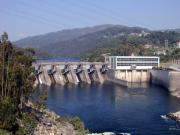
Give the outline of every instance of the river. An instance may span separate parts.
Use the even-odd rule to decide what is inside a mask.
[[[60,86],[58,85],[50,87],[44,86],[40,86],[38,89],[41,91],[48,89],[48,96],[47,105],[50,110],[54,111],[58,114],[62,116],[79,116],[84,123],[86,127],[92,132],[96,132],[98,133],[103,132],[128,133],[132,135],[180,135],[180,128],[178,124],[173,121],[167,120],[162,118],[162,116],[170,112],[175,112],[180,110],[180,100],[172,96],[164,89],[153,85],[151,86],[136,88],[137,87],[128,88],[112,84],[102,84],[104,85],[96,84],[90,84],[92,85],[84,84],[80,84],[78,85],[72,85]]]

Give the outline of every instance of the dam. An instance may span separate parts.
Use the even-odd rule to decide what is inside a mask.
[[[89,84],[93,82],[97,82],[102,83],[105,81],[105,74],[108,69],[108,65],[102,62],[44,62],[46,63],[41,62],[39,63],[35,63],[34,65],[35,69],[34,73],[36,78],[36,84],[44,84],[49,86],[53,84],[57,84],[64,85],[68,83],[77,84],[81,82],[84,82]]]
[[[180,131],[169,130],[169,122],[168,125],[160,115],[167,114],[167,112],[176,112],[180,105],[178,99],[170,95],[168,91],[156,85],[151,85],[150,87],[130,88],[113,84],[117,83],[125,85],[129,82],[145,82],[150,83],[151,78],[153,84],[157,83],[159,85],[165,85],[169,82],[169,86],[164,86],[172,89],[173,93],[177,91],[170,80],[178,80],[178,76],[176,76],[179,72],[167,70],[155,69],[144,63],[154,63],[158,66],[158,59],[154,60],[149,58],[124,58],[117,61],[118,57],[106,62],[55,62],[39,63],[33,64],[36,68],[35,72],[37,76],[37,80],[41,81],[41,84],[47,84],[46,79],[51,86],[51,83],[55,83],[63,84],[49,87],[42,85],[36,89],[43,93],[47,87],[48,97],[47,104],[49,109],[54,111],[63,116],[67,116],[67,115],[80,117],[91,132],[99,132],[112,131],[116,133],[120,133],[124,132],[134,134],[146,134],[146,135],[166,133],[167,134],[175,134]],[[109,81],[113,83],[98,84],[107,81]],[[67,83],[72,83],[75,85],[64,85]],[[94,81],[100,82],[88,85]],[[80,83],[79,86],[75,84]],[[170,126],[175,125],[171,123]],[[103,81],[99,81],[103,78]],[[121,127],[124,127],[123,131]]]
[[[161,86],[167,89],[173,95],[180,98],[180,86],[177,80],[180,80],[180,69],[179,64],[171,64],[167,67],[163,69],[159,69],[159,57],[149,56],[151,57],[139,56],[110,56],[105,58],[105,62],[42,62],[34,63],[34,67],[35,69],[34,74],[36,78],[35,85],[42,84],[50,86],[57,84],[64,85],[70,83],[76,85],[83,82],[84,83],[90,84],[94,82],[99,82],[97,83],[103,84],[104,82],[108,82],[124,86],[129,87],[134,83],[139,84],[150,84],[150,83]]]
[[[57,84],[64,85],[68,83],[77,84],[81,82],[84,82],[89,84],[93,82],[98,82],[102,84],[106,81],[116,83],[121,85],[126,86],[130,83],[140,83],[149,82],[150,78],[150,73],[149,71],[154,67],[158,67],[159,65],[159,57],[128,56],[108,56],[110,57],[105,57],[105,62],[42,62],[34,63],[35,70],[34,73],[36,77],[36,84],[44,84],[49,86],[53,84]]]

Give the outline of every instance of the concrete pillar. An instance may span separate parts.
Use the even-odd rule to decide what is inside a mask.
[[[125,70],[125,80],[127,80],[127,70]]]
[[[141,81],[139,82],[143,82],[144,80],[143,74],[143,70],[141,70]]]
[[[103,83],[104,83],[104,79],[100,71],[100,69],[103,67],[99,65],[95,65],[96,72],[95,72],[97,76],[96,76],[98,80],[98,82]]]
[[[64,85],[65,85],[65,81],[63,76],[61,72],[62,68],[63,70],[62,66],[58,66],[60,65],[56,66],[55,65],[56,71],[55,75],[54,73],[54,78],[57,84]]]
[[[42,72],[38,77],[40,85],[41,84],[46,84],[46,82],[43,71]]]
[[[117,76],[118,74],[118,78],[122,79],[124,78],[121,78],[121,70],[119,70]]]
[[[133,70],[131,70],[131,81],[129,82],[133,82]]]
[[[34,83],[34,87],[38,85],[39,84],[41,84],[39,80],[39,76],[37,76],[35,82]]]
[[[51,81],[49,76],[47,72],[48,67],[46,66],[41,66],[41,71],[43,72],[39,75],[40,81],[40,83],[41,81],[43,85],[44,84],[50,86],[51,85]]]
[[[84,74],[84,78],[87,83],[90,84],[91,84],[91,81],[89,75],[87,71],[87,67],[88,66],[84,65],[81,67],[83,68],[83,72],[82,73]]]
[[[81,70],[82,71],[76,74],[76,75],[78,78],[79,82],[86,82],[86,78],[83,70],[83,66],[81,65],[77,65],[75,69],[77,70]]]
[[[65,77],[67,77],[69,83],[74,83],[74,80],[71,73],[71,69],[68,74],[67,72],[65,75]]]
[[[79,82],[77,75],[76,75],[74,70],[73,65],[71,65],[69,66],[70,72],[67,74],[70,75],[69,78],[68,78],[71,83],[78,84]]]

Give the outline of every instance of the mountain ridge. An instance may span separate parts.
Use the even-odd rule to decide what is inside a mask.
[[[160,37],[164,40],[168,35],[166,32],[164,33],[160,31],[155,32],[145,28],[137,27],[131,27],[120,25],[115,25],[107,24],[103,25],[100,25],[91,27],[68,29],[55,32],[47,33],[43,35],[36,36],[30,37],[16,41],[15,44],[19,47],[30,47],[35,48],[35,49],[40,51],[42,56],[43,51],[46,55],[49,54],[56,57],[80,57],[80,56],[95,50],[99,48],[112,47],[114,47],[125,44],[131,44],[134,42],[130,40],[137,40],[133,43],[136,44],[144,44],[148,43],[152,44],[156,42],[161,42],[164,43],[164,41],[158,41],[157,41],[156,36]],[[144,35],[150,35],[146,37]],[[174,42],[174,38],[172,41]],[[160,35],[162,34],[163,36]]]
[[[89,33],[96,32],[96,31],[105,29],[109,27],[110,27],[114,26],[110,24],[103,24],[105,25],[100,25],[89,27],[78,28],[66,29],[60,30],[55,32],[51,32],[43,34],[32,36],[31,36],[24,38],[18,40],[13,43],[17,44],[17,46],[22,47],[28,47],[32,46],[29,44],[29,45],[25,42],[30,42],[30,43],[34,41],[35,40],[42,40],[42,38],[46,38],[49,37],[49,38],[53,37],[53,40],[54,38],[56,43],[57,42],[55,38],[57,37],[61,37],[60,41],[63,41],[78,37],[87,33]],[[66,38],[72,35],[74,36],[70,37],[72,38]],[[31,45],[36,48],[37,47],[38,49],[38,46],[35,46]],[[74,33],[75,31],[76,33],[76,35],[73,35]],[[21,46],[24,45],[26,46]],[[66,39],[63,39],[64,38]]]

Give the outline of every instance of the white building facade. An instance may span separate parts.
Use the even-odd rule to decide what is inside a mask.
[[[105,62],[108,64],[110,69],[119,70],[145,70],[152,69],[154,67],[159,67],[160,59],[159,57],[151,56],[106,56],[105,58]]]
[[[176,48],[180,48],[180,40],[178,43],[177,41]]]

